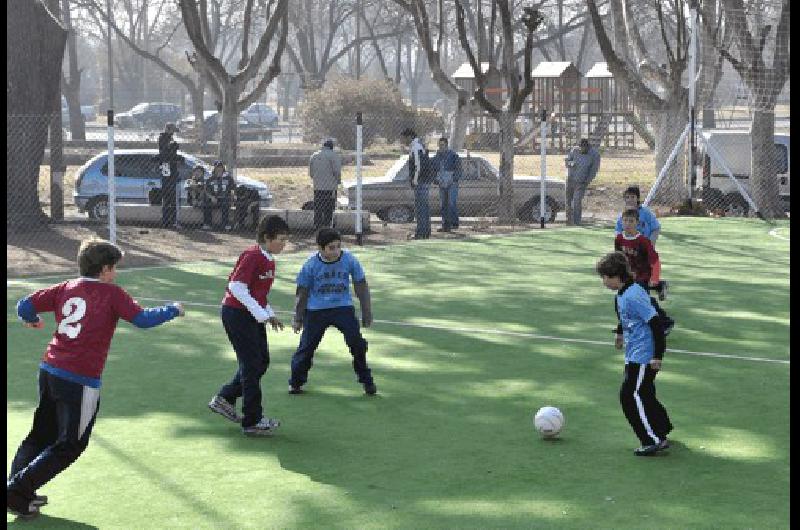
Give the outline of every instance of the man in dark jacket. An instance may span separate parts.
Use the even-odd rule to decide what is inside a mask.
[[[445,136],[438,141],[438,151],[431,161],[436,174],[435,181],[439,187],[441,206],[442,227],[437,231],[448,232],[459,227],[459,222],[457,206],[458,185],[462,171],[462,167],[459,155],[448,147],[448,140]]]
[[[159,135],[158,141],[159,151],[158,160],[162,183],[162,227],[177,226],[177,199],[176,190],[178,182],[178,163],[184,158],[178,155],[179,144],[173,139],[173,134],[179,130],[174,123],[166,123],[164,132]]]

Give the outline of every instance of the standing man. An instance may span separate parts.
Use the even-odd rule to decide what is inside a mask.
[[[565,159],[565,163],[568,170],[566,189],[566,217],[567,225],[581,225],[582,201],[589,183],[596,177],[600,163],[600,156],[598,150],[589,144],[589,139],[582,138],[578,147],[573,147]]]
[[[457,153],[449,148],[447,137],[439,138],[437,154],[433,157],[432,164],[436,174],[436,181],[439,187],[441,206],[442,227],[436,231],[447,232],[458,228],[459,224],[457,205],[458,183],[462,173],[461,160]]]
[[[314,194],[314,224],[316,231],[324,227],[328,228],[332,227],[333,216],[336,200],[336,191],[341,181],[341,156],[334,151],[334,143],[332,139],[326,139],[320,150],[311,155],[309,162],[309,174],[313,182]]]
[[[177,200],[176,189],[178,181],[178,162],[184,158],[178,155],[179,144],[173,139],[173,134],[178,131],[176,125],[170,122],[165,125],[165,130],[159,136],[158,141],[159,151],[158,160],[162,183],[162,226],[166,228],[177,224]]]
[[[416,229],[413,239],[427,239],[431,236],[429,197],[429,186],[433,178],[430,174],[431,163],[424,145],[413,129],[407,128],[401,132],[401,137],[409,146],[409,182],[415,193],[415,207]]]

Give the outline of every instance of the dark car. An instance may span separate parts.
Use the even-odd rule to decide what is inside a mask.
[[[215,110],[208,110],[203,112],[204,119],[203,120],[207,138],[215,138],[219,135],[220,129],[220,113]],[[193,114],[182,119],[178,122],[178,126],[182,135],[188,137],[197,137],[197,132],[195,129],[195,115]],[[240,132],[254,126],[244,118],[240,116],[238,120]]]
[[[138,104],[126,112],[120,113],[115,116],[115,120],[117,125],[122,128],[141,128],[162,129],[166,123],[171,122],[176,123],[180,120],[182,113],[181,106],[163,102],[154,102],[152,103],[142,103]]]

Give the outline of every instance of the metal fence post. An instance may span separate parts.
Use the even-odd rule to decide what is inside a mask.
[[[362,124],[362,112],[357,112],[356,117],[356,210],[355,226],[356,240],[358,245],[363,245],[362,211],[362,151],[363,147]]]
[[[541,160],[540,181],[540,228],[545,228],[545,214],[546,192],[546,157],[547,125],[546,121],[547,117],[547,113],[546,109],[541,109],[541,115],[540,134],[541,138],[540,153]]]
[[[108,209],[109,235],[109,239],[112,244],[116,244],[116,220],[115,201],[116,197],[115,182],[114,149],[114,112],[112,108],[107,111],[107,121],[108,131],[107,135],[108,147]]]

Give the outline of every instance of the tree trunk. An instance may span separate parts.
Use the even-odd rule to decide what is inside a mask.
[[[69,82],[62,82],[62,90],[68,105],[70,134],[72,140],[85,140],[85,121],[81,112],[80,103],[80,95],[81,77],[82,73],[78,66],[76,34],[72,26],[69,1],[63,0],[61,10],[64,26],[68,30],[67,43]]]
[[[236,171],[238,152],[239,136],[238,121],[239,117],[238,102],[238,97],[242,90],[234,85],[229,85],[224,87],[222,115],[220,128],[221,134],[219,146],[219,158],[225,163],[226,167],[232,176],[236,177]]]
[[[204,88],[205,82],[200,74],[198,81],[198,85],[196,89],[189,91],[191,100],[192,109],[195,119],[194,125],[197,137],[197,141],[200,146],[201,152],[206,153],[208,150],[207,145],[208,139],[204,124]]]
[[[667,111],[659,111],[652,114],[652,121],[654,126],[655,146],[655,173],[657,177],[687,125],[687,109],[685,100],[678,108],[674,108]],[[673,206],[681,203],[689,196],[683,177],[683,171],[686,155],[685,144],[680,146],[677,156],[668,169],[652,202],[656,204]]]
[[[458,151],[464,148],[466,132],[472,113],[472,106],[467,99],[461,101],[459,97],[453,119],[452,128],[450,132],[450,145],[453,150]]]
[[[67,34],[57,20],[49,13],[40,0],[8,0],[7,5],[7,228],[21,228],[46,222],[46,217],[41,207],[38,195],[39,171],[47,140],[49,120],[57,111],[60,115],[60,107],[54,104],[59,101],[61,69]]]
[[[516,216],[514,205],[513,173],[514,161],[514,128],[516,115],[503,111],[498,118],[500,159],[498,185],[498,224],[510,224],[514,223]]]
[[[751,172],[750,187],[751,197],[765,218],[779,218],[784,217],[776,175],[778,170],[778,155],[774,143],[774,112],[754,109],[753,113],[750,133],[752,154],[751,159]]]

